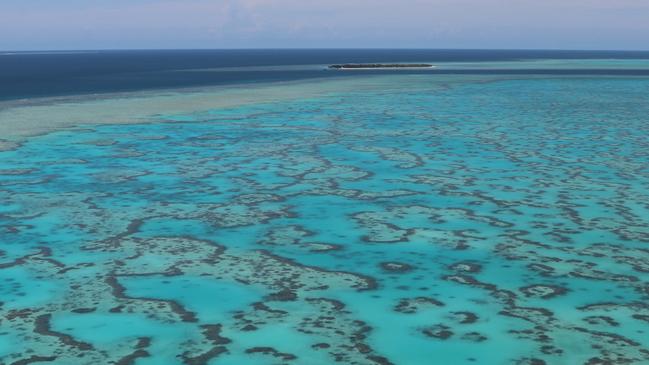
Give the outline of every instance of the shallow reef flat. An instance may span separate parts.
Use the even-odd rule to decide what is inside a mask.
[[[369,77],[354,77],[318,79],[282,82],[158,90],[27,99],[22,100],[0,101],[0,151],[8,149],[24,138],[82,125],[157,123],[165,121],[164,116],[204,112],[214,109],[230,108],[260,103],[283,102],[331,94],[331,93],[388,90],[399,87],[399,82],[409,82],[409,78],[384,75]],[[430,90],[432,82],[438,85],[475,80],[484,81],[485,77],[439,75],[429,81],[425,87]]]
[[[367,87],[334,88],[281,100],[209,108],[209,96],[186,112],[171,111],[122,125],[74,122],[74,126],[23,139],[0,152],[0,361],[4,364],[410,364],[649,364],[649,120],[649,78],[592,78],[446,79],[427,76],[392,76],[366,79]],[[168,95],[180,104],[190,96]],[[84,113],[91,114],[92,104],[83,104]]]

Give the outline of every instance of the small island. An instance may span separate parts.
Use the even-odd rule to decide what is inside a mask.
[[[329,66],[330,69],[344,70],[347,69],[400,69],[406,68],[411,69],[416,69],[433,68],[436,66],[429,64],[387,64],[374,63],[370,64],[337,64]]]

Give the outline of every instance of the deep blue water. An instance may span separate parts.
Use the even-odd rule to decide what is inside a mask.
[[[324,77],[347,77],[350,73],[330,71],[322,67],[269,70],[247,70],[236,72],[229,70],[213,71],[195,71],[199,69],[234,67],[311,65],[353,62],[470,62],[556,59],[649,59],[649,52],[613,51],[550,51],[528,50],[374,50],[166,50],[130,51],[54,52],[0,52],[0,100],[10,100],[39,97],[115,92],[270,81],[285,81]],[[502,69],[497,71],[489,70],[448,70],[441,69],[430,71],[404,70],[394,71],[371,71],[382,74],[397,72],[401,73],[506,74],[649,75],[649,70],[629,69],[608,70],[596,69],[580,70],[576,69],[530,70]]]

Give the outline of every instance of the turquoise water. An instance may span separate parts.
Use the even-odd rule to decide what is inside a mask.
[[[649,78],[533,78],[442,81],[424,76],[392,76],[392,88],[332,93],[317,97],[160,117],[159,123],[78,127],[31,138],[14,150],[0,152],[0,363],[113,364],[574,364],[649,364]]]

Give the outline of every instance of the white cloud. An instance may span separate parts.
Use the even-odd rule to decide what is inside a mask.
[[[547,0],[543,1],[521,0],[327,0],[320,1],[276,0],[117,0],[110,1],[88,0],[63,0],[45,3],[37,0],[2,0],[0,7],[0,49],[7,48],[2,43],[25,44],[50,43],[57,48],[66,48],[66,44],[95,44],[105,47],[161,47],[215,47],[258,46],[279,47],[302,46],[365,46],[499,47],[608,48],[646,48],[642,33],[649,34],[649,2],[628,0]]]

